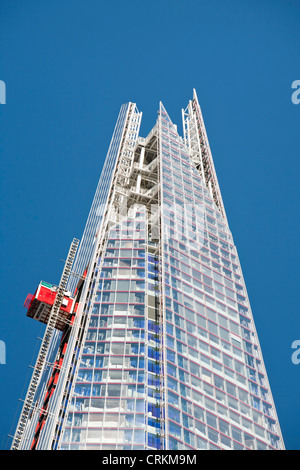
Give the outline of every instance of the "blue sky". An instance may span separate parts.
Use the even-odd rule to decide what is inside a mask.
[[[300,79],[300,2],[296,0],[166,0],[138,1],[60,0],[42,1],[0,0],[0,79],[6,83],[6,105],[0,105],[1,205],[1,282],[0,339],[6,344],[6,364],[0,364],[0,448],[8,448],[20,409],[19,398],[24,398],[26,381],[29,376],[43,327],[27,317],[23,304],[28,292],[33,293],[40,280],[58,283],[63,266],[60,260],[66,256],[72,237],[81,237],[121,104],[128,101],[136,102],[143,115],[141,134],[145,136],[155,123],[160,99],[174,122],[181,130],[181,108],[185,107],[195,87],[201,105],[229,223],[237,246],[286,446],[290,449],[300,449],[300,365],[291,363],[292,341],[300,339],[298,294],[299,288],[299,140],[300,106],[292,103],[292,81]]]

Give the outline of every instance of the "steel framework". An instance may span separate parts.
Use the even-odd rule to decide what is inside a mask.
[[[20,417],[15,433],[11,449],[16,450],[18,449],[27,424],[30,413],[33,408],[34,399],[46,361],[47,356],[51,342],[60,309],[65,293],[79,242],[79,240],[74,238],[71,244],[61,277],[58,287],[56,297],[50,313],[49,318],[33,372],[32,376],[25,399]]]

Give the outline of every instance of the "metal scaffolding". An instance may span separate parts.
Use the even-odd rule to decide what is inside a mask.
[[[207,136],[203,118],[195,89],[193,92],[193,100],[190,100],[186,109],[182,110],[182,114],[184,137],[184,141],[190,152],[191,158],[199,172],[201,177],[210,193],[223,218],[227,221],[226,214],[221,194],[210,148]]]
[[[31,411],[34,407],[34,399],[40,380],[43,371],[47,361],[47,357],[52,338],[62,302],[64,297],[76,252],[80,240],[74,238],[71,244],[60,281],[58,286],[56,298],[52,307],[36,362],[21,413],[12,444],[11,449],[16,450],[19,448],[29,417]]]

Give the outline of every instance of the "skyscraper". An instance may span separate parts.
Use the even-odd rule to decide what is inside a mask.
[[[172,450],[215,449],[283,449],[284,445],[236,248],[229,227],[197,96],[194,90],[193,98],[182,112],[184,134],[181,138],[161,102],[156,123],[146,138],[138,136],[142,115],[134,103],[126,103],[121,108],[81,242],[73,239],[60,283],[56,286],[42,281],[34,295],[29,295],[25,303],[27,315],[47,324],[45,333],[12,444],[12,449],[83,449],[121,450],[166,449]]]

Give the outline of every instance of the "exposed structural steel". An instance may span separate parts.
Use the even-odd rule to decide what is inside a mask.
[[[78,246],[79,240],[73,238],[69,251],[57,290],[55,299],[51,309],[44,335],[40,348],[29,386],[15,434],[12,446],[12,450],[18,450],[24,431],[26,427],[30,412],[32,411],[33,401],[44,367],[52,337],[57,323],[59,313],[65,294],[71,270]]]
[[[193,92],[193,100],[189,102],[188,106],[186,110],[182,110],[184,130],[184,140],[190,151],[190,155],[194,163],[213,198],[215,203],[223,217],[226,219],[226,215],[218,182],[211,152],[207,136],[203,118],[196,91],[195,89]]]
[[[283,449],[284,445],[237,252],[229,227],[196,91],[183,114],[183,139],[160,102],[157,121],[146,138],[139,136],[142,114],[134,103],[126,103],[121,108],[73,268],[80,278],[72,276],[63,295],[54,333],[50,342],[43,372],[26,416],[20,420],[12,448],[24,449],[93,449],[110,450],[151,449],[155,450],[224,449]],[[45,322],[56,296],[51,284],[41,282],[34,296],[29,296],[25,303],[29,317]]]

